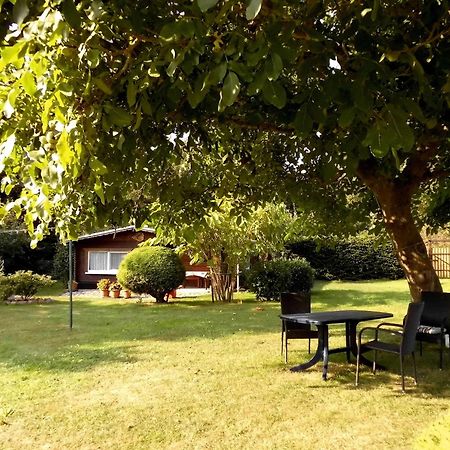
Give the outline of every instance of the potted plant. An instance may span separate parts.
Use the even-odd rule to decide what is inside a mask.
[[[125,289],[124,292],[124,297],[127,298],[131,298],[131,291],[127,289]]]
[[[113,293],[113,297],[115,298],[119,298],[120,296],[120,292],[122,288],[119,282],[115,281],[110,284],[109,288]]]
[[[109,297],[109,290],[111,282],[109,279],[103,278],[105,279],[100,279],[97,284],[97,288],[101,291],[102,291],[103,297]]]

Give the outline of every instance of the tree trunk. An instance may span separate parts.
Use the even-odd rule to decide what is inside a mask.
[[[442,292],[442,286],[430,259],[424,242],[416,226],[411,209],[411,201],[415,183],[398,182],[377,176],[373,172],[369,174],[364,170],[359,170],[358,174],[364,183],[374,192],[383,214],[386,229],[394,245],[398,260],[405,274],[413,301],[419,302],[421,291],[431,291]]]
[[[215,265],[210,267],[211,285],[212,301],[231,302],[233,298],[233,294],[236,281],[236,270],[229,266],[229,264],[224,261],[224,255],[221,255]]]

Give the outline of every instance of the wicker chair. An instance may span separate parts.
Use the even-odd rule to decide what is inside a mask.
[[[446,293],[430,292],[424,291],[421,298],[424,303],[424,308],[421,320],[418,329],[416,338],[420,345],[420,355],[422,355],[422,342],[435,343],[439,344],[439,368],[443,369],[443,361],[444,347],[449,345],[448,338],[450,331],[450,293]]]
[[[414,353],[415,349],[417,329],[419,325],[424,306],[424,302],[419,303],[410,303],[403,324],[388,323],[386,322],[380,324],[376,327],[365,327],[361,329],[358,335],[358,350],[357,357],[356,380],[355,384],[358,385],[359,379],[360,357],[361,353],[370,350],[374,350],[373,367],[373,373],[376,373],[376,356],[379,351],[398,354],[400,358],[400,368],[402,380],[402,391],[405,392],[404,369],[404,358],[407,354],[412,356],[414,372],[414,380],[417,385],[417,378],[415,358]],[[393,343],[379,340],[380,332],[401,337],[399,343]],[[375,335],[374,339],[363,344],[362,342],[362,334],[368,330],[375,330]],[[383,327],[391,327],[386,329]],[[392,329],[397,327],[397,330]]]
[[[288,363],[288,340],[293,339],[308,339],[308,352],[310,352],[311,339],[318,339],[318,330],[312,330],[310,325],[302,324],[298,324],[282,320],[281,329],[281,354],[285,353],[285,363]],[[310,294],[292,293],[283,292],[281,295],[281,314],[286,314],[307,313],[311,312],[311,301]]]

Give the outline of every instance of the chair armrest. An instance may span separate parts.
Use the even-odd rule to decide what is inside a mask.
[[[403,328],[403,325],[396,323],[382,322],[375,328],[379,329],[384,326],[389,326],[394,327]]]
[[[359,348],[361,346],[362,334],[367,330],[374,330],[375,332],[375,340],[378,340],[378,335],[380,331],[381,331],[396,335],[401,336],[404,334],[400,331],[391,330],[381,328],[384,326],[396,327],[401,328],[403,329],[403,325],[398,324],[394,323],[383,322],[381,323],[375,327],[365,327],[360,330],[358,334],[358,344]]]

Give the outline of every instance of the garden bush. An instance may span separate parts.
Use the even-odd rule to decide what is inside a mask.
[[[148,294],[154,297],[157,302],[164,302],[166,294],[175,289],[184,281],[185,275],[185,269],[179,256],[172,250],[168,248],[160,246],[138,247],[125,256],[121,263],[117,275],[118,282],[125,288],[138,294]]]
[[[18,271],[13,274],[4,277],[4,285],[8,290],[8,285],[12,294],[20,296],[22,300],[30,300],[41,288],[50,286],[55,283],[49,276],[45,275],[36,274],[30,271]]]
[[[246,275],[247,280],[251,291],[255,292],[258,299],[273,300],[279,300],[282,292],[309,292],[313,284],[314,273],[309,263],[303,257],[298,259],[286,260],[281,259],[257,263],[254,267],[250,269]]]
[[[9,283],[8,277],[3,275],[4,274],[0,274],[0,302],[4,302],[8,300],[11,295],[13,295],[13,289],[10,282]]]
[[[334,246],[330,245],[318,245],[314,240],[306,240],[290,244],[286,247],[294,254],[303,257],[309,262],[315,271],[316,278],[328,280],[347,280],[352,281],[372,279],[397,279],[402,278],[404,274],[394,254],[392,245],[377,246],[374,239],[370,238],[359,238],[348,241],[339,243]]]
[[[53,278],[62,282],[66,287],[69,280],[69,251],[68,246],[61,243],[56,244],[56,249],[52,264],[52,269],[51,274]],[[74,255],[72,256],[73,262],[72,266],[74,271],[75,267],[74,260]],[[74,272],[72,274],[73,279],[75,279]]]

